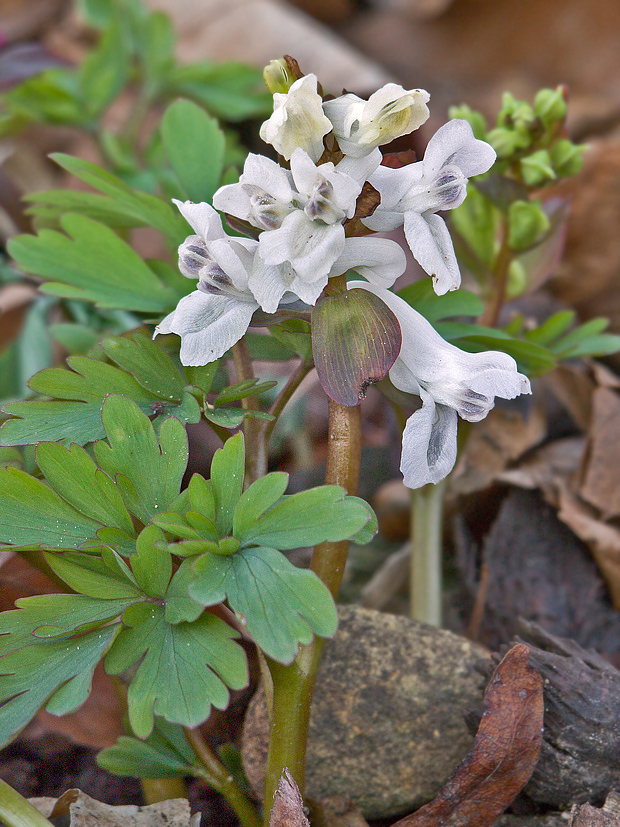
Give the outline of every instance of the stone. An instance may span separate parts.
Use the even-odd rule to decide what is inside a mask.
[[[476,667],[488,651],[452,633],[401,617],[352,606],[339,606],[339,629],[333,640],[327,642],[317,681],[310,720],[306,795],[314,800],[346,793],[367,818],[387,818],[409,812],[432,799],[468,752],[473,741],[464,720],[463,713],[482,704],[485,680]],[[254,696],[245,719],[242,741],[243,766],[252,788],[259,796],[263,786],[268,730],[265,696],[261,691]]]

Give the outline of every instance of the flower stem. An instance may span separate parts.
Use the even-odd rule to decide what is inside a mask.
[[[8,827],[52,827],[52,823],[24,797],[0,778],[0,820]]]
[[[446,485],[446,479],[436,484],[429,484],[411,492],[411,539],[410,590],[410,614],[413,619],[435,626],[441,626],[442,618],[442,528],[443,502]]]
[[[243,427],[246,445],[246,469],[245,484],[246,488],[258,479],[266,474],[267,468],[266,445],[262,433],[262,422],[256,418],[245,417]],[[255,376],[251,359],[246,341],[242,338],[231,349],[234,364],[238,382],[253,380]],[[242,409],[249,411],[257,411],[259,407],[258,399],[252,396],[241,399]]]
[[[268,443],[274,428],[282,411],[296,390],[312,368],[312,365],[302,360],[295,370],[291,375],[268,412],[275,417],[274,420],[265,423],[263,435],[266,444]]]
[[[498,323],[506,296],[510,265],[514,256],[508,245],[508,220],[504,219],[502,227],[501,245],[493,269],[494,290],[484,311],[479,320],[479,324],[491,327],[495,327]]]
[[[325,639],[315,638],[312,644],[302,647],[294,662],[287,666],[269,660],[274,689],[273,720],[266,774],[264,804],[265,822],[267,826],[275,791],[284,766],[288,768],[303,794],[305,778],[305,762],[308,726],[313,689],[325,643]],[[356,494],[359,475],[361,451],[361,414],[359,406],[346,407],[329,400],[328,460],[325,484],[341,485],[350,494]],[[312,558],[311,567],[336,598],[343,577],[348,549],[348,541],[322,543],[316,546]]]
[[[260,817],[253,804],[237,784],[231,774],[215,755],[197,729],[185,729],[185,734],[201,766],[196,768],[195,775],[201,778],[222,795],[228,802],[238,817],[243,827],[260,827],[261,823]]]

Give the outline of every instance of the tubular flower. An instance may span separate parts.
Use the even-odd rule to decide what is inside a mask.
[[[369,178],[370,182],[380,193],[382,201],[371,217],[363,219],[364,224],[374,231],[389,231],[403,225],[407,242],[414,256],[425,271],[433,277],[435,292],[440,295],[460,287],[460,273],[449,232],[442,218],[435,214],[439,211],[453,209],[465,200],[468,178],[486,172],[495,161],[495,152],[489,144],[474,138],[471,127],[466,121],[454,119],[440,128],[430,140],[423,160],[397,169],[380,166]]]
[[[180,211],[196,232],[185,240],[179,247],[179,268],[185,277],[198,279],[197,290],[184,297],[177,306],[155,329],[155,334],[175,333],[182,338],[180,358],[183,365],[203,365],[220,357],[245,334],[253,314],[260,307],[247,286],[252,266],[254,253],[258,243],[250,239],[228,237],[224,232],[219,215],[210,205],[175,201]]]
[[[430,96],[425,90],[417,89],[406,91],[402,86],[389,82],[366,101],[353,94],[345,94],[333,100],[324,102],[323,110],[333,125],[333,130],[342,151],[345,155],[357,157],[369,154],[377,147],[387,143],[400,136],[408,134],[421,126],[430,117],[427,105]]]
[[[309,74],[294,82],[287,93],[277,93],[273,94],[274,110],[270,118],[261,125],[260,136],[266,143],[271,144],[286,160],[290,159],[296,148],[303,148],[314,162],[318,161],[323,152],[323,137],[332,130],[332,124],[322,111],[322,99],[317,90],[317,77],[313,74]]]
[[[369,262],[374,261],[383,275],[379,275],[380,283],[385,282],[385,263],[390,272],[396,267],[401,268],[390,283],[404,270],[404,260],[395,243],[389,253],[384,239],[366,239],[360,244],[361,239],[345,239],[344,221],[353,216],[363,182],[329,163],[316,165],[302,148],[292,153],[290,172],[265,157],[258,155],[249,155],[239,182],[222,187],[214,195],[213,203],[216,208],[248,222],[261,231],[258,242],[258,251],[248,285],[263,310],[273,313],[286,290],[294,292],[302,301],[314,305],[330,276],[335,275],[341,258],[349,265],[369,266]]]
[[[421,397],[422,405],[408,420],[403,435],[401,465],[405,485],[414,488],[440,481],[450,472],[456,459],[457,447],[456,437],[458,416],[473,423],[484,418],[495,404],[495,397],[509,399],[531,392],[529,378],[517,372],[516,362],[509,355],[499,352],[467,353],[445,341],[427,320],[400,298],[386,289],[357,281],[349,284],[349,288],[367,290],[378,296],[396,316],[402,331],[401,351],[389,372],[390,381],[400,390]]]

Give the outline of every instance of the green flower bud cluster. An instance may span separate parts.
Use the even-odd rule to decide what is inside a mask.
[[[556,89],[541,89],[535,96],[533,105],[517,99],[507,91],[503,96],[496,127],[488,130],[483,116],[467,106],[453,107],[450,112],[451,117],[463,118],[470,123],[477,138],[485,140],[491,144],[497,153],[498,159],[495,171],[517,181],[529,189],[540,189],[562,178],[573,176],[581,170],[586,146],[575,144],[565,136],[565,121],[567,113],[567,89],[559,85]]]

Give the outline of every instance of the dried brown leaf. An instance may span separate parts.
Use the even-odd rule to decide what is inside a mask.
[[[485,489],[503,472],[509,463],[513,462],[544,439],[547,433],[546,416],[540,407],[533,406],[525,417],[518,409],[498,407],[494,408],[485,419],[473,428],[451,479],[451,492],[462,494],[466,494]]]
[[[576,535],[588,545],[607,584],[613,602],[616,609],[620,610],[620,530],[604,522],[597,517],[593,509],[581,501],[567,489],[560,493],[558,517],[573,530]]]
[[[309,827],[309,822],[304,812],[302,796],[297,785],[288,768],[284,768],[275,793],[273,805],[270,816],[269,827]]]
[[[127,827],[197,827],[200,823],[200,814],[190,815],[190,805],[186,799],[172,799],[145,806],[126,805],[116,806],[108,805],[91,798],[80,790],[73,789],[66,792],[56,800],[50,812],[50,799],[33,799],[32,803],[50,819],[70,814],[70,827]]]
[[[559,492],[568,486],[580,469],[586,442],[585,437],[567,437],[545,444],[517,466],[507,470],[498,475],[497,480],[527,489],[540,489],[548,502],[557,507],[559,500]]]
[[[620,419],[620,395],[609,388],[601,387],[594,392],[592,400],[592,415],[589,436],[588,455],[580,492],[581,497],[602,512],[603,520],[620,514],[620,431],[617,426]]]
[[[538,759],[542,738],[543,714],[543,695],[542,680],[537,670],[529,664],[527,645],[518,644],[509,651],[497,667],[486,690],[484,700],[485,710],[472,748],[451,779],[440,791],[436,799],[413,814],[397,822],[395,827],[488,827],[505,810],[529,779]]]

